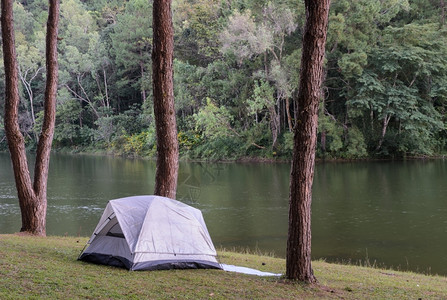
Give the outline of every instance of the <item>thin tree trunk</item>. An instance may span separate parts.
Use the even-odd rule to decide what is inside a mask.
[[[19,73],[18,74],[25,88],[29,98],[30,106],[30,110],[32,121],[32,125],[33,129],[32,129],[35,140],[37,143],[37,135],[35,129],[35,124],[36,122],[34,110],[34,99],[33,95],[32,86],[31,85],[33,81],[37,76],[43,67],[39,67],[29,80],[27,80],[27,76],[29,69],[27,71],[23,72],[21,70],[20,66],[18,66],[19,70],[18,68]]]
[[[57,86],[57,28],[59,13],[59,2],[55,0],[50,0],[47,35],[47,82],[45,94],[45,111],[44,122],[38,145],[33,185],[32,183],[26,156],[24,138],[20,131],[18,121],[18,110],[19,102],[17,62],[14,39],[13,16],[13,0],[1,0],[2,13],[1,18],[5,74],[5,129],[12,162],[22,218],[22,226],[21,231],[36,235],[46,236],[46,210],[47,204],[46,189],[51,143],[54,131],[55,109]]]
[[[323,64],[327,31],[330,0],[317,1],[305,0],[306,12],[306,24],[303,39],[303,51],[301,61],[300,82],[298,94],[298,102],[299,110],[294,135],[294,149],[291,172],[290,191],[289,225],[286,261],[286,278],[311,283],[317,282],[311,266],[311,213],[312,187],[314,172],[318,117],[318,108],[321,95],[321,87],[323,76]]]
[[[106,71],[103,67],[103,76],[105,92],[106,104],[107,109],[111,108],[110,107],[110,103],[109,98],[108,89],[107,76]]]
[[[276,149],[278,136],[280,132],[280,121],[278,113],[276,111],[275,104],[270,105],[268,108],[270,115],[270,126],[272,134],[272,149]]]
[[[288,124],[289,130],[289,132],[292,132],[293,130],[293,126],[292,119],[290,111],[290,103],[289,98],[287,95],[285,99],[286,105],[286,111]]]
[[[69,91],[77,98],[82,102],[83,102],[87,103],[90,108],[92,108],[93,111],[97,119],[101,118],[100,117],[99,113],[94,106],[94,103],[89,99],[87,94],[84,93],[84,95],[88,98],[85,98],[78,94],[77,92],[70,88],[68,84],[64,84],[64,85],[67,89]],[[82,88],[82,85],[80,84],[79,77],[78,78],[78,83],[81,88]]]
[[[323,156],[324,157],[326,153],[326,135],[327,133],[324,128],[320,133],[320,143],[321,149]],[[325,111],[325,99],[326,98],[322,97],[321,110],[321,115],[324,115]]]
[[[144,68],[144,64],[142,60],[141,60],[139,64],[140,64],[141,82],[141,86],[142,102],[145,103],[146,101],[146,91],[144,85],[144,74],[145,76]],[[140,57],[142,57],[143,56],[141,52],[140,53]]]
[[[326,153],[326,138],[327,132],[323,130],[322,132],[321,130],[321,137],[320,141],[321,145],[321,150],[323,154],[324,157]]]
[[[31,119],[32,121],[32,133],[35,141],[37,142],[37,135],[35,129],[35,125],[36,121],[35,118],[34,107],[33,94],[31,89],[27,82],[25,81],[24,80],[20,73],[20,68],[19,70],[19,75],[22,81],[23,85],[24,85],[29,97]]]
[[[4,118],[6,136],[11,157],[22,216],[22,231],[28,228],[31,221],[28,215],[32,213],[35,196],[32,186],[30,174],[28,168],[23,135],[21,134],[18,122],[18,110],[20,101],[18,87],[18,67],[16,57],[13,21],[13,1],[9,0],[1,0],[2,9],[1,20],[5,76],[5,114]]]
[[[376,151],[380,150],[384,141],[387,130],[388,125],[391,118],[391,115],[385,115],[383,122],[382,127],[381,135],[379,140],[378,145],[376,148]]]
[[[37,194],[46,200],[47,183],[50,155],[54,132],[56,115],[56,105],[58,82],[57,38],[58,34],[59,8],[59,0],[49,0],[49,14],[47,24],[46,47],[46,83],[44,109],[44,117],[42,129],[39,139],[36,158],[35,173],[34,188]]]
[[[175,199],[176,195],[178,168],[178,146],[175,109],[174,104],[173,81],[173,28],[171,14],[171,0],[154,0],[153,5],[153,50],[152,54],[153,70],[153,79],[154,109],[157,139],[157,162],[154,194]]]

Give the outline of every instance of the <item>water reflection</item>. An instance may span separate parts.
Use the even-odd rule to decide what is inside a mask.
[[[447,195],[445,187],[446,161],[390,162],[340,165],[336,164],[320,166],[319,171],[316,177],[313,208],[315,212],[313,222],[314,242],[313,255],[328,257],[333,260],[340,259],[367,259],[391,266],[421,271],[430,272],[447,274],[447,260],[443,252],[447,245],[446,241],[447,233],[446,215],[443,213],[447,207]],[[341,168],[337,173],[336,168]]]
[[[338,163],[317,165],[314,184],[313,217],[313,256],[331,261],[349,260],[354,261],[369,259],[370,262],[419,271],[447,274],[447,258],[444,253],[447,246],[447,187],[445,183],[447,168],[447,161],[410,161],[406,162]],[[178,199],[202,210],[210,233],[216,246],[257,248],[281,256],[285,255],[288,213],[289,164],[232,164],[184,163],[180,163]],[[98,220],[108,200],[133,195],[152,194],[155,175],[155,162],[107,157],[53,155],[50,167],[47,232],[53,235],[90,235]],[[16,232],[20,227],[20,216],[9,158],[7,154],[0,154],[0,233]]]

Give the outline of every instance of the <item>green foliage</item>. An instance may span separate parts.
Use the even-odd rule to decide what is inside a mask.
[[[291,9],[284,6],[279,5],[274,2],[267,2],[262,10],[262,15],[256,17],[250,9],[241,12],[236,9],[229,18],[227,26],[220,35],[220,39],[222,44],[221,51],[224,53],[233,53],[241,64],[244,59],[249,59],[257,55],[267,52],[274,56],[276,61],[281,61],[285,36],[289,35],[294,32],[297,26],[295,19],[296,17]]]
[[[282,151],[285,155],[290,156],[293,154],[294,141],[294,137],[292,132],[285,132],[283,135],[283,142],[281,143],[282,147]]]
[[[246,150],[256,139],[255,135],[246,134],[251,130],[242,132],[234,128],[233,117],[225,106],[218,107],[211,99],[207,98],[207,105],[194,115],[194,119],[196,126],[195,130],[200,134],[200,143],[197,135],[194,142],[198,144],[191,153],[191,157],[200,157],[212,160],[230,158],[234,159],[242,156],[246,154]],[[257,127],[253,127],[250,132],[256,131]]]
[[[357,80],[356,94],[348,103],[352,109],[351,116],[356,117],[362,117],[367,114],[373,114],[382,126],[376,126],[376,140],[377,150],[383,155],[432,154],[437,144],[432,142],[439,131],[443,129],[442,117],[433,105],[434,101],[430,96],[431,84],[427,86],[427,82],[440,82],[447,83],[447,63],[444,42],[442,42],[442,32],[439,32],[434,24],[409,24],[399,28],[388,27],[385,31],[381,45],[373,49],[370,53],[368,68]],[[392,133],[387,131],[391,129]]]
[[[364,136],[363,135],[361,131],[356,127],[351,127],[353,128],[349,128],[347,138],[346,149],[342,155],[346,158],[353,159],[364,158],[368,157],[367,147]]]
[[[188,153],[191,158],[198,158],[215,161],[215,160],[236,159],[240,157],[244,154],[240,147],[241,145],[239,140],[228,136],[222,136],[211,140],[205,143],[201,143],[201,144],[194,148],[194,150]]]
[[[115,138],[123,135],[138,136],[139,133],[145,130],[146,126],[145,121],[145,115],[141,113],[141,110],[137,107],[134,106],[133,108],[128,110],[121,114],[114,115],[109,113],[105,110],[99,118],[95,122],[96,128],[95,133],[95,137],[98,141],[103,142],[108,146],[110,145],[111,141]]]
[[[264,80],[256,81],[253,90],[253,94],[251,98],[247,99],[248,109],[249,113],[253,115],[263,112],[266,107],[270,107],[275,104],[275,100],[273,97],[275,90],[268,82]]]
[[[252,154],[256,156],[257,153],[262,157],[266,153],[268,153],[270,149],[263,149],[258,146],[268,145],[272,144],[271,143],[271,134],[267,122],[261,122],[257,123],[253,123],[247,130],[243,131],[241,138],[245,142],[243,148],[246,149],[246,153],[251,155]]]
[[[225,106],[218,107],[211,98],[206,98],[207,103],[204,108],[200,109],[198,113],[194,115],[196,126],[196,131],[201,132],[203,138],[211,140],[215,140],[226,137],[232,137],[236,135],[236,133],[233,129],[231,123],[233,121],[230,113]]]
[[[175,105],[177,111],[187,112],[191,111],[200,106],[200,103],[197,98],[199,96],[203,93],[203,89],[200,85],[200,77],[198,73],[198,67],[182,61],[175,59],[174,62],[174,83]]]
[[[178,141],[181,154],[182,153],[186,153],[190,150],[195,148],[201,141],[201,137],[198,133],[193,131],[188,131],[184,132],[179,130],[178,135]]]
[[[111,50],[110,51],[116,65],[118,77],[116,83],[118,88],[117,92],[119,96],[129,93],[129,89],[134,89],[137,93],[146,92],[149,97],[151,86],[151,77],[150,73],[151,69],[152,33],[152,5],[150,1],[140,0],[133,0],[126,3],[125,11],[121,14],[117,15],[116,24],[114,24],[110,33]],[[133,97],[138,97],[134,94]]]
[[[250,73],[243,69],[234,69],[231,64],[225,61],[216,61],[211,63],[205,68],[199,68],[198,70],[200,78],[200,87],[203,93],[204,94],[198,96],[201,98],[200,104],[202,106],[206,105],[206,97],[214,99],[218,105],[224,105],[231,108],[239,106],[248,96],[248,89],[252,82],[251,78],[248,77]]]
[[[280,93],[282,97],[291,97],[294,90],[298,89],[299,78],[299,74],[301,59],[301,49],[295,49],[291,54],[285,55],[283,60],[280,64],[278,61],[273,60],[270,67],[271,71],[270,76],[275,83],[278,93]]]
[[[150,135],[149,132],[142,132],[138,134],[137,134],[127,137],[126,142],[123,147],[126,154],[131,153],[138,156],[142,156],[144,147],[145,148],[147,148],[147,145],[152,144],[153,146],[153,136]]]
[[[180,149],[185,157],[205,159],[227,159],[245,156],[290,158],[293,147],[293,135],[289,131],[300,108],[295,103],[299,81],[302,33],[305,12],[302,1],[291,0],[257,1],[177,0],[172,3],[175,38],[174,89]],[[319,124],[317,156],[333,158],[398,157],[418,155],[434,155],[447,152],[447,34],[443,2],[423,0],[362,0],[358,1],[336,0],[331,5],[326,57],[324,95]],[[154,156],[151,66],[152,36],[152,2],[144,0],[68,0],[62,1],[59,34],[59,90],[54,147],[80,149],[86,148],[136,156]],[[29,148],[33,147],[42,121],[45,80],[44,56],[45,40],[44,36],[48,2],[44,0],[14,2],[16,41],[19,64],[21,103],[19,108],[20,126]],[[4,96],[0,96],[0,109],[4,108]],[[0,142],[4,136],[4,129],[0,128]],[[5,73],[0,63],[0,76]],[[0,149],[7,147],[3,140]]]
[[[123,133],[133,135],[145,130],[151,122],[151,116],[146,115],[139,107],[136,103],[127,110],[121,114],[113,115],[113,123],[115,124],[115,128],[114,132],[117,134],[121,134]]]
[[[88,147],[90,146],[91,148],[93,145],[93,149],[102,149],[95,141],[95,130],[89,127],[85,126],[84,126],[80,128],[80,138],[81,142],[79,145],[79,146]]]
[[[80,135],[80,131],[81,127],[79,123],[80,115],[82,110],[80,102],[74,99],[68,99],[62,103],[59,102],[56,115],[56,125],[54,135],[54,140],[55,146],[73,146],[79,143]]]
[[[178,49],[182,58],[188,62],[201,65],[205,62],[209,63],[220,56],[219,51],[219,33],[224,22],[221,7],[224,4],[216,0],[200,0],[196,1],[178,0],[173,3],[174,11],[173,21],[180,33],[178,36]],[[189,55],[186,53],[194,51],[196,55]]]
[[[105,143],[107,147],[109,145],[112,139],[112,135],[114,134],[114,126],[113,119],[115,119],[111,116],[102,116],[95,121],[95,126],[96,124],[97,128],[95,131],[95,138],[97,141]]]
[[[130,134],[123,134],[114,138],[114,139],[110,144],[108,150],[110,150],[114,153],[120,155],[132,157],[151,157],[156,155],[156,138],[155,129],[156,128],[152,127],[148,129],[141,132],[129,135]]]
[[[340,151],[343,147],[343,143],[342,138],[343,134],[343,130],[337,122],[329,116],[320,113],[319,118],[318,131],[320,139],[319,148],[316,153],[320,153],[322,157],[323,156],[335,157],[340,156]]]

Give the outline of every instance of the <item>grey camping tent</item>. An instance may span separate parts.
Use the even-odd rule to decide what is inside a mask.
[[[176,200],[157,196],[134,196],[109,201],[95,230],[81,254],[79,260],[100,264],[111,265],[126,268],[130,270],[151,270],[197,268],[221,268],[216,258],[217,254],[205,224],[201,211]]]

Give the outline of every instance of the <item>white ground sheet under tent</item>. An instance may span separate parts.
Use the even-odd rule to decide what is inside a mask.
[[[220,264],[221,267],[224,271],[241,273],[245,274],[261,276],[274,276],[278,277],[282,275],[282,274],[267,272],[265,272],[250,268],[238,266],[224,264]]]

